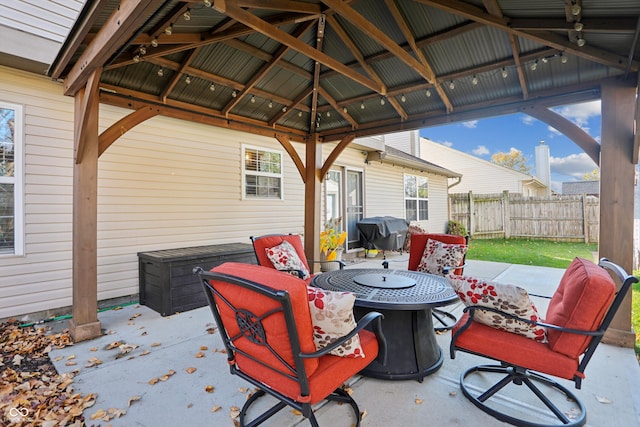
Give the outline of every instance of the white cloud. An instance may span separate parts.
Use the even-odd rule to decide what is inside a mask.
[[[588,134],[590,129],[588,125],[589,119],[601,116],[601,101],[599,100],[589,102],[564,106],[553,109],[553,111],[557,113],[576,124],[578,126]],[[557,133],[557,131],[550,127],[553,131]]]
[[[471,121],[463,122],[462,125],[467,128],[476,128],[478,124],[479,120],[473,120]]]
[[[453,147],[454,145],[454,143],[450,141],[443,141],[445,142],[441,142],[439,143],[447,147]]]
[[[597,166],[589,156],[585,153],[581,153],[579,154],[572,154],[568,156],[560,158],[556,157],[550,157],[550,168],[552,173],[571,177],[581,181],[584,175],[593,171]]]
[[[477,156],[479,156],[488,155],[490,152],[486,146],[482,145],[481,145],[471,151],[473,154]]]
[[[522,115],[522,123],[529,126],[533,125],[536,120],[534,117],[530,116],[525,114],[526,115]]]
[[[562,133],[558,131],[558,130],[551,126],[548,126],[547,128],[550,133],[549,132],[549,137],[552,138],[557,135],[562,135]]]

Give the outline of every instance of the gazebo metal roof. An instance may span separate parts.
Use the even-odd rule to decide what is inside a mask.
[[[638,69],[640,1],[632,0],[482,0],[370,0],[364,1],[314,0],[166,1],[149,1],[137,22],[135,31],[111,48],[100,78],[101,102],[124,106],[149,104],[223,120],[221,125],[264,134],[280,133],[300,142],[312,135],[320,141],[339,140],[346,135],[367,136],[455,121],[515,112],[534,104],[553,106],[599,98],[599,81],[612,76],[628,76]],[[105,0],[88,2],[48,74],[62,79],[88,55],[87,43],[101,36],[100,30],[113,24],[115,10],[125,1]]]

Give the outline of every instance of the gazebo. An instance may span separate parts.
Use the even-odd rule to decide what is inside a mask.
[[[266,1],[88,0],[48,73],[52,78],[63,80],[65,94],[75,98],[75,156],[73,194],[73,317],[70,327],[76,341],[98,336],[96,243],[97,221],[97,168],[99,157],[124,133],[149,118],[160,115],[276,138],[293,160],[305,185],[304,239],[309,258],[318,254],[321,182],[334,161],[355,138],[519,112],[546,122],[578,144],[601,168],[600,253],[631,271],[633,259],[633,188],[640,138],[636,133],[640,4],[634,0],[568,0],[562,1],[496,0],[284,0]],[[601,144],[550,108],[595,99],[602,99],[602,137]],[[630,327],[631,295],[607,334],[609,342],[632,346],[635,339]],[[132,112],[99,134],[97,109],[100,103],[127,108]],[[323,163],[321,148],[325,142],[338,143]],[[304,158],[298,155],[295,144],[304,145]]]

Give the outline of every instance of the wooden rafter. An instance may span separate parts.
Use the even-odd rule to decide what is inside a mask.
[[[489,15],[481,8],[458,0],[414,0],[420,3],[442,10],[449,13],[455,14],[480,23],[486,25],[506,31],[509,33],[529,39],[541,44],[564,51],[571,54],[609,67],[618,68],[623,68],[625,62],[625,58],[615,54],[587,45],[580,47],[575,44],[556,34],[549,31],[524,31],[515,29],[510,26],[510,20],[505,17],[502,18]],[[637,71],[638,65],[637,60],[632,68],[633,71]]]
[[[431,83],[435,83],[436,78],[432,68],[421,50],[417,45],[413,34],[397,6],[394,0],[386,0],[387,6],[403,34],[415,56],[416,56],[429,75],[433,76],[433,81],[428,81]],[[453,111],[453,106],[448,96],[441,85],[435,85],[435,89],[449,112]]]
[[[163,0],[122,0],[120,6],[109,18],[99,31],[93,41],[82,54],[66,77],[64,84],[64,95],[74,95],[85,83],[89,75],[98,68],[102,68],[105,63],[117,50],[121,48],[137,29],[158,7]]]
[[[302,2],[289,0],[235,0],[239,7],[243,7],[265,9],[293,12],[313,14],[319,14],[322,12],[320,6],[316,4]]]
[[[349,21],[358,28],[396,56],[401,61],[409,66],[419,75],[431,83],[435,83],[435,76],[432,70],[427,68],[412,56],[404,49],[395,43],[391,38],[348,5],[340,0],[321,0],[328,6],[334,10],[345,19]]]
[[[309,134],[314,135],[320,125],[319,121],[320,119],[317,113],[318,101],[318,91],[320,87],[320,71],[321,67],[320,63],[316,61],[314,65],[314,69],[312,83],[312,90],[311,113],[309,119]],[[326,17],[322,15],[318,18],[316,34],[316,49],[322,53],[326,22]]]
[[[275,138],[278,140],[285,150],[287,152],[297,168],[303,182],[304,183],[306,179],[306,169],[304,164],[302,160],[297,152],[291,143],[290,139],[288,136],[280,134],[275,134]]]
[[[335,109],[344,119],[350,122],[353,129],[357,128],[359,125],[348,112],[345,112],[343,108],[339,105],[333,97],[331,97],[329,93],[320,86],[318,89],[319,94],[330,104],[331,108]],[[320,109],[316,110],[320,112]]]
[[[378,93],[382,93],[383,88],[374,81],[352,70],[333,58],[304,43],[258,17],[240,8],[232,2],[224,0],[216,0],[214,5],[218,11],[224,13],[260,33],[281,43],[286,45],[320,63],[337,71],[352,80]]]
[[[198,53],[200,48],[195,48],[197,49],[192,50],[182,63],[181,63],[179,68],[171,80],[166,86],[163,90],[159,98],[162,102],[166,102],[168,96],[175,87],[184,74],[186,69],[188,69],[191,63],[196,57]]]
[[[528,90],[526,78],[521,63],[518,43],[515,34],[508,34],[511,49],[521,89],[523,95],[523,99],[528,99]],[[503,13],[497,1],[498,0],[483,0],[483,4],[488,13],[497,17],[503,17]]]
[[[235,107],[259,82],[269,71],[273,69],[290,48],[285,45],[281,45],[271,57],[269,61],[264,64],[252,77],[245,85],[243,89],[236,97],[231,99],[227,105],[221,110],[225,115]],[[298,38],[305,34],[308,29],[313,25],[313,22],[308,22],[299,26],[292,34],[293,37]]]
[[[272,126],[283,117],[288,114],[294,111],[294,109],[309,111],[311,110],[307,107],[302,105],[302,101],[312,94],[313,88],[309,87],[295,98],[289,103],[282,103],[288,105],[287,110],[277,115],[269,121],[268,125]]]

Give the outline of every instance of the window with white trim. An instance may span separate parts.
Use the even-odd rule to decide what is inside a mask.
[[[0,101],[0,255],[24,255],[22,189],[23,182],[22,161],[23,110],[22,106]]]
[[[256,147],[246,146],[242,146],[244,163],[243,166],[243,198],[283,199],[283,153],[275,150],[268,150]]]
[[[417,221],[428,220],[428,180],[426,177],[414,175],[405,174],[404,179],[405,218],[408,221]]]

